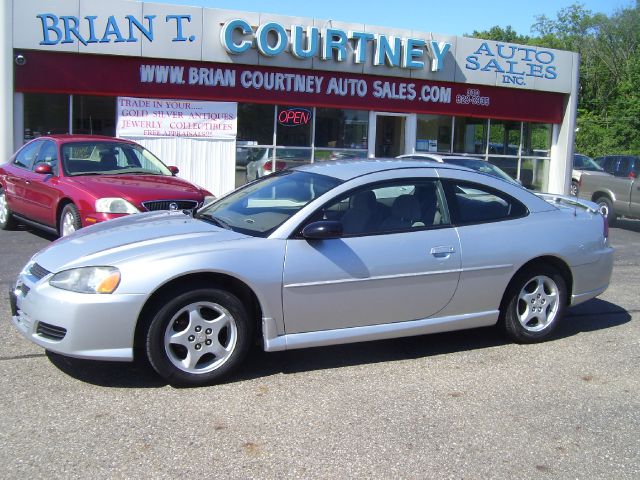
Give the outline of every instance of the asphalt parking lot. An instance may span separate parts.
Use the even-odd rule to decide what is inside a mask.
[[[80,361],[49,354],[22,338],[11,325],[7,292],[28,257],[51,242],[51,238],[29,229],[0,233],[0,330],[5,337],[0,348],[0,478],[351,478],[585,478],[640,479],[640,221],[622,221],[609,235],[617,253],[611,287],[601,297],[569,310],[552,341],[536,345],[508,344],[493,328],[352,345],[274,353],[253,352],[239,375],[222,385],[196,389],[175,389],[163,383],[143,365]]]

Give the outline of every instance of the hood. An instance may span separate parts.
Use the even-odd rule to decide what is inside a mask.
[[[74,183],[97,198],[108,197],[120,197],[138,205],[142,202],[152,200],[165,200],[196,199],[200,202],[210,193],[205,190],[177,177],[157,175],[87,175],[81,176],[68,177],[70,183]]]
[[[192,244],[202,242],[210,246],[214,243],[251,238],[239,233],[221,228],[194,218],[182,212],[159,211],[132,215],[84,228],[67,237],[60,238],[38,253],[34,259],[46,269],[55,272],[64,269],[87,265],[105,265],[114,264],[125,259],[143,255],[151,255],[161,252],[177,253],[182,251],[187,243]]]

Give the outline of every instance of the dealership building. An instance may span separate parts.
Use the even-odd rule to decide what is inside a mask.
[[[253,178],[286,165],[337,159],[347,162],[359,158],[433,152],[471,155],[495,164],[533,189],[565,194],[570,182],[577,102],[579,57],[576,53],[501,42],[324,19],[121,0],[7,0],[0,8],[3,20],[1,73],[2,105],[7,121],[0,142],[5,159],[29,139],[49,133],[102,134],[132,139],[146,146],[167,164],[179,166],[180,175],[220,195]]]

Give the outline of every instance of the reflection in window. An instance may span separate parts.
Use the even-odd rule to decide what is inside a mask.
[[[24,142],[43,135],[53,134],[68,133],[69,129],[69,95],[57,94],[33,94],[29,93],[24,95]]]
[[[315,146],[319,147],[357,149],[367,149],[368,119],[369,115],[367,111],[353,110],[345,110],[325,108],[318,108],[316,111],[316,123]]]
[[[111,136],[115,136],[116,116],[116,97],[88,96],[77,95],[73,97],[73,134],[93,134]]]
[[[532,123],[523,123],[523,150],[522,155],[526,156],[550,157],[550,153],[552,136],[552,124]]]
[[[529,158],[521,160],[522,164],[521,169],[520,176],[523,186],[535,191],[548,191],[548,180],[549,176],[550,160],[546,158]]]
[[[451,152],[451,117],[447,116],[429,115],[417,115],[416,152]]]
[[[460,117],[455,120],[454,148],[454,152],[459,153],[484,154],[486,150],[487,127],[488,121],[485,119],[478,119],[472,118]]]
[[[521,122],[508,121],[502,120],[490,120],[490,133],[489,154],[500,155],[508,155],[517,156],[519,151],[521,132]]]
[[[244,171],[244,181],[252,181],[275,172],[307,163],[311,161],[311,148],[295,148],[277,147],[275,150],[271,147],[242,147],[237,149],[236,156],[236,172]],[[237,185],[241,184],[246,182],[237,183],[241,180],[236,174],[236,179]]]
[[[268,105],[244,103],[238,103],[237,118],[238,131],[237,136],[238,145],[271,145],[273,142],[273,133],[274,115],[275,105]]]

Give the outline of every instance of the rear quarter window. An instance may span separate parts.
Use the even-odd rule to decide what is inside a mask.
[[[461,225],[502,221],[523,217],[529,214],[527,207],[519,201],[505,193],[487,186],[468,182],[450,180],[444,182],[445,189],[452,222],[457,225]]]

